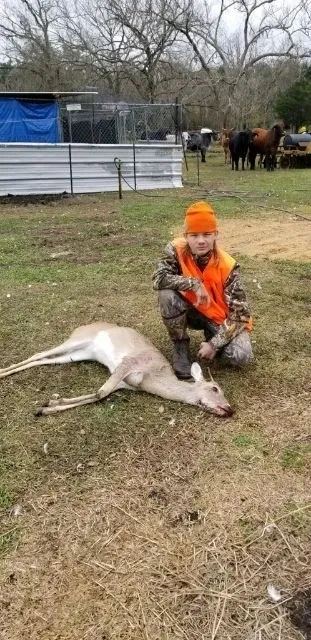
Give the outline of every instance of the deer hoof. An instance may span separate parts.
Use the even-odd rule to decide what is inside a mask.
[[[38,409],[38,411],[42,411],[42,408],[50,406],[49,405],[50,400],[47,400],[42,404],[40,409]]]
[[[57,405],[61,404],[61,399],[56,399],[53,398],[47,402],[45,406],[50,407],[59,406]],[[59,396],[57,397],[59,398]]]
[[[35,411],[34,415],[35,417],[39,417],[43,415],[43,408],[41,408],[43,407],[39,408]]]

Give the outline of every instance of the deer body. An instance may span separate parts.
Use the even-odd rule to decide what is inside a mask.
[[[232,411],[221,390],[215,381],[209,382],[204,379],[200,366],[196,362],[192,366],[192,373],[195,383],[184,382],[177,379],[170,364],[162,354],[148,339],[131,328],[99,322],[77,328],[66,341],[54,348],[38,353],[23,361],[0,370],[0,379],[32,367],[53,364],[61,364],[86,360],[96,361],[107,367],[111,374],[103,386],[95,393],[67,399],[59,398],[51,400],[46,407],[40,409],[39,414],[48,414],[101,400],[117,389],[124,388],[135,390],[142,390],[160,397],[193,405],[197,405],[221,416],[231,415]]]

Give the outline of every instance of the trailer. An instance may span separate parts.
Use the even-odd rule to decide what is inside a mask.
[[[282,143],[279,149],[279,164],[280,168],[302,168],[311,167],[311,134],[307,133],[302,133],[300,134],[288,134],[284,136]]]

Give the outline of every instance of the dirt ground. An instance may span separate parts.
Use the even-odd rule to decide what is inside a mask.
[[[274,219],[270,219],[266,217],[261,220],[246,220],[242,229],[241,220],[238,225],[235,219],[222,220],[221,227],[220,244],[224,246],[229,252],[238,253],[255,257],[266,257],[270,259],[285,259],[296,260],[300,262],[307,262],[311,260],[311,222],[300,218],[290,217],[284,220],[276,220],[274,215]]]

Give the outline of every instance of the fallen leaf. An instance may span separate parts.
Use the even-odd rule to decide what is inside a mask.
[[[270,524],[265,526],[263,532],[266,533],[264,532],[270,533],[276,528],[274,524]]]
[[[274,602],[279,602],[282,598],[280,591],[279,591],[271,584],[270,583],[267,587],[267,590],[269,598]]]
[[[17,504],[12,507],[12,512],[11,512],[14,517],[17,517],[21,515],[23,510],[22,506],[19,504]]]

